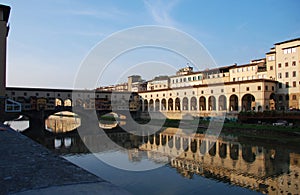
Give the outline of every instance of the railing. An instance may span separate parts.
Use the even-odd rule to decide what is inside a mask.
[[[6,99],[5,102],[5,112],[21,112],[22,110],[22,104],[16,101],[10,99]]]

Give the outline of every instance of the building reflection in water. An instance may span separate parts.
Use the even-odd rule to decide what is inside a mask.
[[[59,112],[49,116],[45,121],[45,129],[51,132],[56,133],[64,133],[75,130],[76,129],[81,125],[81,121],[80,117],[76,114],[71,112],[65,111],[61,112]]]
[[[188,134],[177,128],[167,128],[160,132],[152,135],[145,131],[143,133],[144,136],[139,136],[122,131],[118,127],[117,129],[105,131],[108,137],[120,146],[127,149],[129,161],[136,162],[140,162],[144,157],[158,163],[167,163],[183,176],[187,178],[192,178],[195,174],[246,188],[263,193],[274,194],[296,194],[299,192],[300,156],[299,152],[292,149],[285,148],[275,145],[254,144],[246,143],[234,136],[220,136],[215,143],[214,138],[200,134]],[[44,139],[44,144],[59,154],[66,154],[89,153],[82,140],[86,142],[102,143],[101,140],[104,135],[87,135],[79,137],[77,133],[58,136],[52,136]],[[98,152],[105,152],[114,150],[104,143],[99,145]]]

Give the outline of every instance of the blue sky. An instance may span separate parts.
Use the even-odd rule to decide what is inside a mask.
[[[223,66],[235,63],[241,64],[248,63],[251,59],[262,58],[274,43],[300,37],[300,16],[299,11],[300,1],[296,0],[277,1],[273,0],[264,0],[242,1],[232,0],[222,1],[178,0],[174,1],[144,0],[132,0],[128,1],[120,0],[105,1],[101,0],[18,0],[14,1],[0,0],[1,4],[10,5],[12,9],[10,19],[10,33],[8,39],[7,77],[7,86],[19,86],[57,88],[73,88],[74,80],[82,62],[94,46],[113,33],[125,29],[143,25],[156,25],[172,27],[187,33],[193,37],[205,47],[216,62],[216,66]],[[127,78],[122,64],[131,64],[130,54],[123,61],[119,60],[114,65],[96,85],[113,84],[117,81],[113,79],[122,73],[122,77]],[[175,57],[167,63],[172,64],[173,68],[145,76],[147,80],[156,74],[174,74],[175,70],[187,64],[185,60]],[[156,61],[166,60],[161,58],[155,59],[155,55],[150,55],[145,59]],[[139,74],[139,71],[133,72],[127,74]],[[167,54],[161,54],[166,58]],[[140,60],[138,63],[143,64]]]

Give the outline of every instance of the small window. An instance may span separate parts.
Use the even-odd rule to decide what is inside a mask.
[[[292,66],[296,66],[296,61],[293,61],[292,64]]]
[[[278,66],[278,68],[281,68],[281,63],[279,63]]]
[[[256,89],[261,90],[261,86],[257,86],[259,87]]]
[[[34,94],[37,96],[39,96],[39,93]]]
[[[273,92],[275,88],[273,87],[275,86],[272,86],[272,90]]]
[[[247,86],[246,91],[249,91],[249,87],[248,88]]]
[[[225,92],[224,91],[224,89],[221,89],[221,93]]]
[[[286,84],[286,88],[289,88],[289,82],[286,82],[285,86]]]
[[[172,96],[172,93],[170,93],[170,96]]]
[[[293,81],[293,87],[296,87],[296,81]]]
[[[204,91],[202,89],[201,94],[204,94]]]
[[[235,92],[235,88],[232,88],[232,92]]]
[[[296,77],[296,71],[293,71],[293,77]]]
[[[270,66],[270,70],[273,70],[273,66]]]
[[[285,65],[285,67],[288,67],[288,62],[286,62]]]
[[[15,92],[11,92],[12,95],[15,95]]]
[[[288,102],[289,99],[289,97],[288,93],[285,97],[285,98]]]
[[[237,80],[235,79],[237,78],[233,78],[233,81]]]
[[[278,73],[278,78],[281,79],[282,77],[282,73]]]
[[[295,95],[293,95],[292,98],[293,100],[297,100],[297,96]]]
[[[211,90],[212,95],[213,94],[213,90]]]
[[[278,88],[282,88],[282,83],[279,83],[278,86]]]
[[[268,91],[268,86],[265,86],[265,90]]]
[[[289,73],[287,71],[285,74],[286,79],[287,78],[289,77]]]

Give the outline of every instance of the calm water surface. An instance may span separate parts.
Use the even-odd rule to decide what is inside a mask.
[[[202,134],[192,134],[177,128],[166,128],[159,132],[152,134],[144,129],[141,136],[123,131],[119,128],[105,130],[105,135],[79,134],[76,130],[63,134],[55,134],[44,130],[38,135],[30,136],[64,158],[98,176],[135,194],[262,194],[299,194],[300,154],[300,145],[279,144],[271,140],[264,140],[258,141],[254,139],[229,135],[221,135],[216,141],[211,137],[206,137]],[[95,154],[90,152],[85,143],[92,143]],[[112,147],[107,140],[115,143],[118,147]],[[155,168],[144,171],[127,171],[130,170],[141,170],[149,168]],[[31,132],[32,128],[25,131]]]

